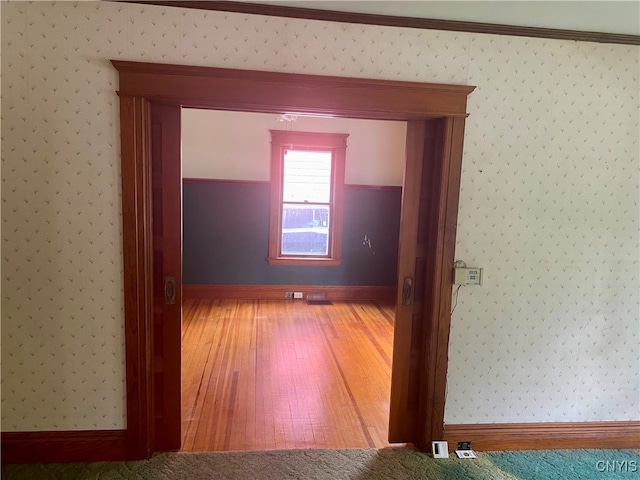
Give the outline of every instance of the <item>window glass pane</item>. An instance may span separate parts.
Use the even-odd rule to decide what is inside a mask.
[[[287,255],[328,255],[329,210],[329,206],[294,204],[284,204],[282,216],[282,254]]]
[[[330,203],[331,173],[332,152],[289,150],[284,154],[283,202],[303,202]]]

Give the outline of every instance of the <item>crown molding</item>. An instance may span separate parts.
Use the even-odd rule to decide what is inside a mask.
[[[602,43],[633,45],[640,45],[640,36],[636,35],[531,27],[459,21],[358,13],[284,6],[228,1],[126,0],[114,0],[120,2],[229,12],[314,20],[373,25],[486,34],[529,37]]]

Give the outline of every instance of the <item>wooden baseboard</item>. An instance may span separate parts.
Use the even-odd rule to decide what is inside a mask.
[[[449,444],[449,449],[454,450],[457,442],[466,441],[471,441],[474,450],[482,451],[513,450],[568,449],[609,449],[640,448],[640,421],[619,421],[615,422],[548,423],[465,424],[445,425],[444,430],[444,438]]]
[[[285,292],[302,292],[305,297],[309,294],[324,294],[329,300],[343,301],[374,300],[384,302],[394,302],[396,295],[396,287],[366,286],[324,286],[302,285],[183,285],[183,299],[205,298],[210,299],[249,299],[260,300],[264,299],[273,300],[285,300]]]
[[[29,463],[80,462],[132,460],[131,455],[127,453],[126,442],[127,438],[126,430],[97,430],[93,431],[54,431],[32,432],[2,432],[1,437],[2,464]]]

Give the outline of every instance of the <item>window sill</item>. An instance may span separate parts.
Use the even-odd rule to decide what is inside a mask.
[[[319,267],[324,266],[338,266],[342,263],[340,259],[330,258],[315,258],[293,257],[268,257],[267,261],[269,265],[294,266],[315,266]]]

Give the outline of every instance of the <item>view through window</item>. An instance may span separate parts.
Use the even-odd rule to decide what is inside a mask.
[[[287,150],[284,155],[283,199],[281,253],[295,255],[329,255],[329,230],[331,219],[331,170],[332,156],[331,152],[315,151]]]
[[[272,183],[269,264],[295,264],[338,265],[340,261],[342,226],[342,202],[344,186],[344,169],[347,134],[297,132],[272,130]]]

